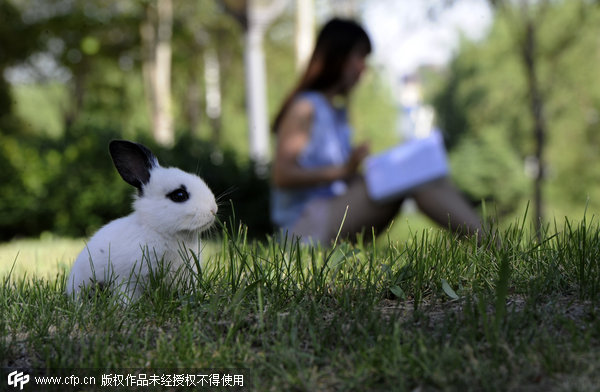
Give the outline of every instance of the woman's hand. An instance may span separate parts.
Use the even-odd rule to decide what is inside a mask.
[[[347,177],[353,176],[358,170],[358,169],[364,160],[369,154],[370,148],[368,143],[363,143],[353,148],[353,149],[346,165]]]

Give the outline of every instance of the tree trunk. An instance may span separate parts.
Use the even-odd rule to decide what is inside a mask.
[[[246,103],[247,107],[250,153],[250,158],[255,161],[257,173],[266,175],[266,165],[270,159],[269,148],[269,134],[266,83],[266,71],[264,51],[262,46],[264,33],[267,28],[283,11],[287,4],[287,0],[272,0],[266,5],[261,5],[265,3],[258,0],[232,1],[220,0],[224,7],[245,29],[244,41],[245,45],[244,61],[246,77]]]
[[[204,69],[206,113],[211,125],[211,140],[216,147],[219,143],[220,139],[221,117],[222,109],[221,88],[220,65],[217,53],[215,50],[208,49],[204,54]]]
[[[356,18],[359,13],[359,5],[357,0],[332,0],[332,6],[336,14],[348,18]]]
[[[315,38],[315,7],[314,0],[296,0],[296,54],[296,70],[302,72],[309,60],[313,49]]]
[[[265,57],[263,47],[263,39],[264,33],[269,25],[282,13],[287,2],[286,0],[273,0],[266,6],[259,6],[257,0],[248,0],[248,9],[247,28],[245,34],[245,46],[246,96],[248,111],[250,150],[250,157],[257,165],[257,172],[263,172],[270,158],[269,143],[269,135],[266,74]]]
[[[186,91],[186,118],[190,134],[194,136],[198,134],[202,114],[200,108],[202,103],[201,100],[201,90],[197,78],[196,71],[196,67],[189,67],[189,82]]]
[[[143,73],[146,96],[152,120],[153,136],[157,143],[164,145],[172,145],[174,141],[174,133],[173,120],[170,106],[171,100],[171,61],[172,53],[171,44],[173,17],[172,0],[157,0],[156,9],[150,4],[146,9],[146,19],[142,23],[140,30],[142,40],[143,62]]]
[[[535,226],[538,237],[540,237],[544,218],[543,197],[543,190],[542,190],[545,174],[544,149],[545,145],[546,125],[544,115],[544,104],[541,92],[540,92],[536,62],[536,27],[530,16],[526,16],[525,34],[522,51],[522,58],[525,69],[529,92],[530,108],[534,125],[535,149],[535,156],[537,166],[534,181],[534,200]]]
[[[535,142],[534,198],[534,225],[538,239],[541,240],[544,217],[543,185],[545,178],[545,161],[544,152],[547,127],[544,115],[544,101],[539,82],[539,74],[537,68],[537,26],[541,23],[541,19],[550,3],[546,1],[539,1],[521,0],[518,5],[506,0],[490,0],[491,5],[497,9],[512,10],[517,10],[517,5],[521,10],[511,16],[516,21],[517,25],[513,26],[513,31],[518,32],[517,42],[519,43],[520,56],[525,72],[529,96],[529,107],[534,126],[533,135]]]
[[[171,66],[172,50],[171,45],[173,18],[173,7],[172,0],[158,0],[158,16],[156,58],[156,108],[154,124],[154,132],[157,142],[164,145],[172,145],[174,142],[174,130],[173,119],[170,106],[171,102]]]
[[[72,102],[69,108],[65,113],[64,118],[65,129],[69,129],[72,127],[80,113],[83,106],[83,102],[85,94],[85,83],[86,75],[84,67],[80,67],[74,75],[74,83],[72,97]]]
[[[266,98],[267,94],[266,85],[266,70],[264,54],[262,45],[263,33],[259,27],[251,24],[245,35],[245,55],[244,59],[245,63],[246,81],[246,101],[248,117],[250,152],[251,159],[260,164],[266,164],[269,155],[268,142],[268,134],[267,105]]]

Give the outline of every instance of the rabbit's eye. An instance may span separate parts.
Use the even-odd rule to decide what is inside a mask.
[[[180,203],[187,201],[189,198],[189,194],[186,189],[183,185],[181,187],[171,192],[166,195],[169,199],[173,201],[173,202]]]

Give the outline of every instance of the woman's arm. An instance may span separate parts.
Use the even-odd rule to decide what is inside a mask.
[[[294,188],[321,185],[349,177],[355,174],[360,164],[369,151],[365,144],[354,150],[348,162],[344,165],[323,167],[312,169],[306,169],[299,166],[297,159],[310,139],[311,128],[313,121],[314,109],[311,102],[307,100],[300,100],[292,104],[282,119],[278,131],[276,153],[273,168],[272,179],[275,186],[282,188]]]

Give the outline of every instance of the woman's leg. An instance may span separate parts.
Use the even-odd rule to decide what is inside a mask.
[[[331,244],[339,232],[341,238],[356,239],[356,235],[364,231],[368,234],[373,227],[377,233],[386,228],[397,214],[402,203],[403,199],[387,203],[377,203],[371,200],[368,195],[366,185],[362,177],[358,177],[350,183],[346,192],[342,195],[328,199],[318,199],[313,201],[308,205],[297,223],[292,230],[292,234],[302,236],[305,242],[309,242],[311,239],[325,245]]]
[[[441,226],[447,228],[457,233],[466,235],[483,234],[482,229],[482,223],[480,218],[455,186],[445,177],[422,186],[412,192],[411,196],[414,198],[420,210]]]

